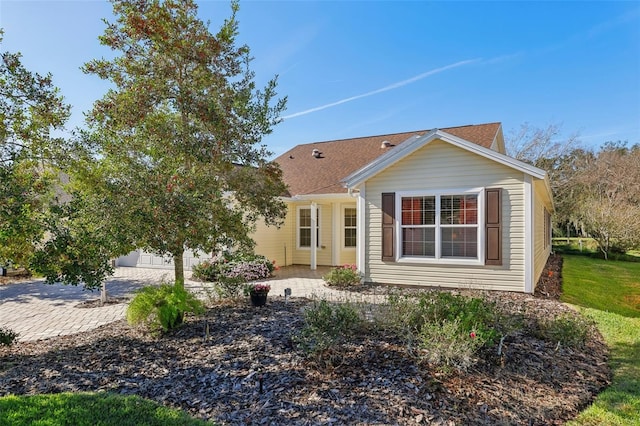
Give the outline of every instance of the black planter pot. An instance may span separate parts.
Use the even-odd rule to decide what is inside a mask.
[[[263,306],[266,304],[267,298],[267,293],[251,293],[250,296],[251,302],[253,306]]]

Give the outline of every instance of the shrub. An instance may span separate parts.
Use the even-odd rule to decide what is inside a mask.
[[[470,366],[476,351],[483,346],[494,344],[499,335],[497,328],[501,319],[495,305],[478,298],[470,298],[445,292],[425,292],[417,298],[406,296],[390,295],[387,311],[382,323],[383,327],[389,328],[402,336],[406,343],[410,352],[422,361],[426,361],[441,367],[455,367],[463,370]]]
[[[541,338],[559,344],[578,348],[583,347],[587,340],[590,331],[593,326],[593,322],[581,316],[567,314],[563,314],[555,318],[549,319],[539,322],[536,335]]]
[[[209,282],[217,282],[220,274],[219,268],[222,263],[211,260],[206,260],[199,263],[192,267],[192,277],[199,280]]]
[[[226,278],[240,278],[245,282],[268,278],[272,274],[267,264],[272,264],[265,259],[264,261],[258,260],[244,260],[231,262],[221,267],[221,275]]]
[[[138,291],[136,295],[129,305],[127,311],[127,319],[130,324],[135,325],[143,324],[149,327],[152,332],[167,331],[179,325],[182,321],[185,313],[203,314],[204,307],[201,301],[181,286],[167,284],[165,283],[158,287],[154,286],[150,286],[144,287]]]
[[[417,356],[420,361],[425,361],[438,367],[445,370],[452,367],[456,368],[460,370],[465,370],[473,364],[476,351],[485,344],[485,341],[474,332],[467,333],[463,326],[459,320],[445,320],[440,323],[428,323],[424,325],[418,334],[417,339]]]
[[[17,339],[19,335],[19,334],[8,328],[0,327],[0,345],[9,346],[11,346]]]
[[[356,265],[341,265],[343,266],[334,267],[330,272],[323,276],[323,280],[330,286],[351,286],[360,284],[362,281],[362,276],[357,270]]]
[[[465,334],[474,333],[484,341],[488,343],[493,343],[499,334],[495,329],[500,317],[494,305],[479,298],[470,298],[445,292],[428,292],[421,294],[416,302],[413,298],[406,296],[390,296],[389,301],[390,311],[388,315],[387,323],[397,329],[402,329],[414,333],[419,333],[426,324],[432,324],[441,325],[448,321],[458,323]]]
[[[329,352],[335,349],[338,344],[345,338],[353,334],[361,325],[361,320],[355,307],[348,303],[342,303],[338,304],[330,303],[325,300],[315,302],[304,311],[304,325],[301,331],[293,338],[298,347],[310,357],[314,357],[321,361],[326,361],[325,355]]]
[[[193,267],[193,278],[208,282],[223,282],[225,278],[233,280],[242,278],[244,282],[267,278],[271,276],[276,268],[275,263],[260,255],[241,253],[230,254],[229,252],[223,252],[214,259],[203,261]]]

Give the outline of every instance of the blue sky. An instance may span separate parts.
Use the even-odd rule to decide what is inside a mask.
[[[578,132],[586,146],[596,147],[611,139],[640,143],[640,2],[552,2],[421,2],[361,1],[343,2],[279,1],[242,1],[239,14],[241,42],[249,45],[254,59],[252,66],[261,85],[278,73],[280,94],[288,96],[288,107],[282,123],[264,141],[277,155],[299,143],[500,121],[507,136],[526,122],[538,127],[560,122],[565,135]],[[69,128],[83,125],[83,113],[107,90],[108,84],[78,69],[85,61],[110,54],[96,39],[105,30],[101,18],[112,19],[111,4],[96,0],[56,1],[0,0],[0,26],[6,31],[1,51],[21,52],[27,68],[42,73],[51,72],[66,101],[74,106]],[[215,32],[230,10],[228,2],[201,1],[199,15]]]

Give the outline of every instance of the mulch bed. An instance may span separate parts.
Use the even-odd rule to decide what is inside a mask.
[[[122,394],[135,394],[222,424],[300,424],[432,424],[439,425],[462,424],[484,425],[505,424],[545,425],[561,424],[575,417],[609,382],[610,372],[607,366],[607,349],[595,329],[585,348],[573,349],[542,340],[524,330],[505,338],[503,356],[498,356],[494,348],[487,349],[473,367],[465,372],[455,370],[445,373],[425,365],[418,365],[396,336],[381,334],[360,336],[332,352],[333,368],[306,358],[296,349],[291,336],[302,327],[302,311],[309,300],[271,297],[265,307],[255,308],[247,304],[221,304],[210,309],[204,318],[188,318],[180,328],[157,339],[121,320],[93,331],[41,341],[19,343],[11,347],[0,347],[0,395],[53,393],[67,391],[107,391]],[[528,323],[574,311],[556,301],[522,294],[493,292],[483,294],[503,309],[521,313]]]

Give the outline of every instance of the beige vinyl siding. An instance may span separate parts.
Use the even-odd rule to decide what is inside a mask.
[[[370,179],[366,183],[366,219],[368,226],[366,238],[365,256],[367,265],[365,272],[367,280],[380,283],[451,287],[464,287],[524,292],[525,249],[524,244],[524,177],[523,173],[442,141],[436,140]],[[503,187],[502,215],[503,266],[434,264],[395,262],[381,262],[381,196],[382,192],[452,190],[470,189],[483,187]]]
[[[274,226],[266,226],[264,221],[259,221],[256,225],[256,229],[252,237],[256,244],[255,248],[255,252],[264,256],[271,260],[276,260],[276,265],[283,266],[287,266],[293,264],[293,254],[295,246],[295,207],[292,214],[292,203],[287,203],[287,215],[282,226],[278,228]]]
[[[543,196],[544,192],[543,182],[535,182],[533,191],[534,197],[534,222],[533,229],[534,245],[533,250],[534,260],[533,283],[535,287],[543,270],[551,250],[551,246],[545,247],[545,205]]]

